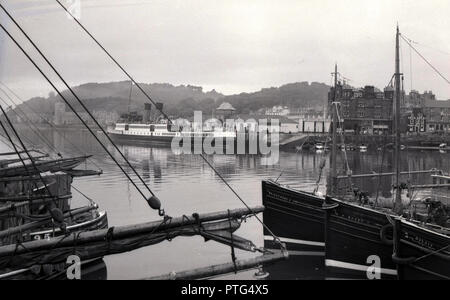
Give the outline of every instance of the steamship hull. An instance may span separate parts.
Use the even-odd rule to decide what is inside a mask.
[[[261,153],[261,148],[259,135],[256,135],[251,138],[247,133],[238,138],[234,137],[226,137],[222,136],[214,137],[209,136],[205,137],[183,137],[172,135],[172,136],[153,134],[130,134],[113,131],[108,131],[108,134],[114,142],[119,144],[143,146],[162,147],[171,147],[175,137],[174,146],[185,149],[188,148],[195,151],[197,149],[205,151],[205,144],[213,146],[213,150],[221,149],[223,153],[238,154],[256,154]],[[266,142],[266,147],[273,147],[277,145],[270,142]]]
[[[331,199],[332,202],[336,207],[326,211],[325,218],[325,263],[326,277],[331,278],[370,279],[396,279],[397,275],[396,264],[392,261],[393,247],[393,227],[389,220],[395,217],[382,212],[347,202]]]
[[[399,236],[394,239],[396,251],[394,259],[398,264],[398,269],[399,279],[412,280],[450,280],[450,236],[425,228],[404,220],[396,222],[396,230]]]
[[[123,144],[136,145],[153,145],[170,146],[172,142],[173,138],[172,136],[147,135],[137,135],[118,133],[109,131],[108,134],[114,142]]]

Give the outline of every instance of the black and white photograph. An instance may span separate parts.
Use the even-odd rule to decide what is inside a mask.
[[[443,0],[0,0],[0,280],[129,281],[165,282],[174,296],[259,296],[276,295],[282,282],[293,287],[300,281],[450,280],[450,1]]]

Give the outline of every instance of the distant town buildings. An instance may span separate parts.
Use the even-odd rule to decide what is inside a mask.
[[[291,113],[290,109],[286,106],[275,106],[271,108],[266,110],[265,115],[270,116],[287,116]]]
[[[404,105],[404,108],[409,109],[420,107],[424,106],[425,102],[430,101],[435,101],[436,99],[435,95],[430,91],[426,91],[422,94],[415,90],[413,90],[408,94],[410,95],[405,95]]]
[[[420,106],[414,107],[406,113],[407,125],[407,129],[409,133],[434,132],[450,132],[450,100],[445,101],[433,100],[425,100],[421,102]]]
[[[69,125],[81,124],[79,119],[74,112],[70,111],[66,111],[66,105],[60,101],[55,104],[55,110],[53,118],[53,122],[56,126]],[[119,115],[115,112],[97,111],[93,111],[92,114],[97,121],[102,125],[110,125],[115,123],[119,119]],[[93,121],[86,112],[77,112],[85,122],[89,124],[93,124]]]
[[[411,112],[407,115],[407,131],[411,133],[414,132],[414,133],[418,133],[425,132],[426,130],[425,116],[422,109],[420,108],[413,108]]]
[[[339,116],[344,125],[344,131],[362,134],[386,134],[392,132],[392,114],[394,94],[394,88],[388,87],[383,91],[378,90],[373,86],[368,86],[356,89],[349,86],[338,83],[335,91],[334,87],[331,88],[328,96],[328,115],[331,116],[332,103],[336,92],[336,101],[340,103],[340,112]]]

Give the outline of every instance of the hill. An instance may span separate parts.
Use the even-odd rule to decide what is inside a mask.
[[[189,85],[182,85],[176,86],[169,84],[140,84],[145,91],[157,102],[162,102],[165,106],[164,110],[171,115],[184,117],[191,116],[194,110],[201,110],[207,114],[211,114],[217,106],[226,101],[231,103],[239,113],[249,113],[258,109],[278,105],[284,105],[293,108],[308,107],[322,107],[326,102],[329,88],[326,84],[301,82],[283,85],[279,87],[266,88],[254,93],[242,93],[237,95],[225,96],[215,91],[204,92],[201,87]],[[91,111],[99,110],[122,113],[127,111],[129,103],[132,110],[140,110],[147,101],[144,95],[134,85],[131,89],[130,81],[99,83],[89,83],[73,87],[74,91]],[[28,111],[28,105],[35,111],[47,116],[54,113],[54,104],[61,98],[53,92],[47,98],[37,97],[28,100],[26,105],[21,104],[21,110]],[[71,97],[70,92],[66,90],[62,93],[70,102],[76,110],[83,111],[77,101]]]
[[[287,84],[277,88],[275,87],[262,89],[261,91],[253,93],[243,93],[223,98],[223,101],[219,101],[219,104],[224,101],[231,103],[235,107],[238,112],[244,113],[248,113],[264,107],[272,107],[276,105],[280,105],[287,106],[291,108],[312,107],[321,108],[327,103],[328,93],[330,87],[326,84],[314,82],[310,84],[307,82],[302,82],[298,83]]]

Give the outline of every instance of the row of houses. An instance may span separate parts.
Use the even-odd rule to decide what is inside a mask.
[[[414,107],[405,113],[406,129],[408,133],[443,132],[450,132],[450,100],[445,101],[431,100],[423,101],[420,107]]]
[[[66,105],[60,101],[55,104],[55,109],[53,117],[53,123],[57,126],[69,125],[73,125],[80,124],[80,121],[73,111],[66,111]],[[93,111],[92,114],[99,123],[103,125],[111,125],[118,121],[120,117],[117,112],[98,111]],[[93,124],[93,121],[86,112],[77,112],[83,120],[89,124]]]

